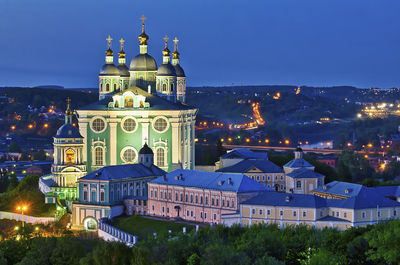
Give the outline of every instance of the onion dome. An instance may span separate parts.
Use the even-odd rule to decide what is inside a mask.
[[[178,77],[185,77],[185,75],[184,71],[180,65],[179,62],[179,57],[180,55],[177,48],[179,40],[175,37],[174,41],[173,39],[174,45],[174,51],[172,54],[172,65],[174,66],[177,78]]]
[[[78,129],[79,128],[77,128],[71,124],[65,124],[61,126],[57,131],[55,138],[83,138]]]
[[[142,21],[142,32],[139,36],[138,38],[140,43],[140,45],[147,45],[147,41],[149,40],[149,36],[145,33],[145,25],[144,21],[147,19],[143,14],[141,18],[140,18]]]
[[[100,75],[112,75],[119,76],[119,69],[113,64],[107,64],[107,63],[103,65],[100,71]]]
[[[70,98],[67,98],[67,108],[65,114],[65,124],[60,127],[57,131],[55,138],[83,138],[77,128],[71,124],[72,122],[73,111],[70,108]]]
[[[119,69],[114,65],[113,60],[113,52],[111,49],[111,43],[112,39],[109,35],[107,39],[106,39],[108,43],[108,49],[106,52],[106,63],[104,64],[100,70],[100,74],[98,75],[110,75],[119,76]]]
[[[151,148],[146,144],[148,143],[145,143],[143,147],[139,150],[139,154],[143,154],[144,155],[149,154],[153,154],[153,152]]]
[[[175,70],[177,78],[178,77],[185,77],[185,73],[183,69],[180,65],[181,64],[176,64],[178,65],[174,65]]]
[[[176,74],[175,67],[170,63],[166,63],[168,64],[163,64],[158,68],[157,72],[157,76],[176,76]]]
[[[118,65],[119,75],[123,77],[129,77],[130,75],[130,73],[128,67],[124,64],[120,65]]]
[[[151,56],[149,54],[145,53],[146,54],[140,54],[136,56],[131,60],[130,65],[130,71],[156,71],[157,69],[157,65],[155,59]]]
[[[123,51],[123,47],[125,40],[122,38],[120,39],[121,49],[119,53],[119,57],[118,62],[119,62],[118,67],[117,67],[119,71],[119,75],[122,77],[129,77],[130,75],[128,67],[126,65],[126,58],[125,60],[126,55],[124,49]]]
[[[109,46],[108,50],[106,50],[106,56],[113,56],[113,52]]]

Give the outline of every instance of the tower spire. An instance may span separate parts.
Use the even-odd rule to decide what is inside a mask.
[[[166,34],[164,38],[163,38],[165,42],[165,47],[163,51],[162,50],[163,58],[163,62],[164,64],[169,63],[170,59],[170,50],[168,48],[168,42],[169,38]]]
[[[65,123],[67,124],[71,124],[72,122],[72,117],[73,113],[71,109],[70,108],[71,99],[68,96],[66,100],[67,104],[67,107],[65,113]]]
[[[142,20],[142,33],[146,32],[145,31],[145,20],[147,19],[143,14],[142,17],[139,19]]]
[[[108,51],[107,49],[106,54],[107,56],[111,56],[113,55],[113,51],[111,49],[111,41],[113,40],[109,34],[108,38],[106,38],[106,39],[108,46]]]
[[[145,33],[145,20],[147,19],[143,14],[142,17],[139,19],[142,20],[142,31],[138,38],[140,43],[140,53],[142,54],[146,54],[147,52],[147,41],[149,40],[149,36]]]
[[[173,40],[174,44],[174,52],[172,53],[173,57],[174,60],[178,60],[179,59],[179,55],[180,55],[178,51],[178,43],[179,41],[177,37],[176,36]]]
[[[125,58],[125,53],[123,49],[124,48],[124,44],[125,40],[122,38],[119,40],[121,49],[119,53],[119,57],[121,58]]]

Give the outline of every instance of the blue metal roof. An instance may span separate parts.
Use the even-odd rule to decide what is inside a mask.
[[[399,207],[400,203],[393,200],[387,198],[383,196],[374,190],[366,187],[363,187],[356,196],[345,199],[327,199],[327,206],[332,207],[344,208],[349,209],[367,209],[371,208],[394,207]]]
[[[78,129],[74,126],[71,124],[67,123],[63,125],[57,130],[57,132],[55,138],[83,138]]]
[[[212,172],[192,170],[178,169],[171,172],[162,177],[158,177],[149,183],[154,183],[166,185],[172,185],[216,190],[223,191],[229,191],[241,193],[264,191],[273,191],[270,188],[242,174]]]
[[[362,190],[360,189],[367,188],[360,184],[350,183],[348,182],[334,181],[327,184],[323,187],[321,187],[314,189],[314,191],[331,194],[344,196],[348,197],[352,197],[358,195],[358,193]]]
[[[294,168],[311,167],[315,167],[308,162],[302,158],[296,158],[298,159],[294,159],[285,164],[284,167],[290,168]]]
[[[260,170],[264,173],[283,173],[283,169],[266,159],[259,160],[253,159],[246,159],[241,161],[234,165],[223,168],[217,170],[217,172],[221,172],[240,173],[244,173],[254,168],[256,168]]]
[[[305,168],[301,168],[296,170],[295,170],[290,173],[287,174],[287,176],[289,176],[293,178],[316,178],[323,177],[325,176],[321,174],[309,169]]]
[[[315,195],[305,194],[296,194],[276,192],[264,192],[242,203],[243,204],[251,205],[274,206],[300,207],[311,208],[318,208],[326,206],[326,199]]]
[[[400,197],[400,186],[383,186],[379,187],[374,187],[373,189],[377,192],[383,196],[388,197]]]
[[[137,178],[155,176],[153,177],[164,175],[166,172],[154,165],[149,168],[141,164],[126,164],[128,165],[123,165],[107,166],[93,172],[79,179],[80,180],[112,180],[130,178]]]
[[[246,159],[268,159],[268,154],[265,152],[255,152],[247,148],[237,148],[221,156],[222,159],[233,159],[237,158]]]
[[[274,192],[262,193],[242,203],[244,204],[251,205],[274,206],[300,207],[311,208],[332,207],[350,209],[363,209],[391,207],[399,207],[400,203],[382,196],[373,190],[367,188],[361,190],[357,196],[346,199],[325,199],[316,195],[302,194],[295,194]]]

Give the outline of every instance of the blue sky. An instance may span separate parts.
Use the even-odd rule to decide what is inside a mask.
[[[160,63],[164,35],[180,38],[181,64],[187,73],[189,86],[216,85],[233,85],[282,84],[324,86],[341,85],[352,85],[360,87],[400,87],[400,0],[291,0],[225,1],[211,0],[187,1],[83,0],[0,0],[0,86],[28,86],[55,84],[67,87],[97,87],[97,73],[104,62],[105,40],[109,33],[114,39],[113,48],[118,52],[119,44],[116,40],[122,37],[126,40],[126,49],[128,61],[139,52],[137,37],[141,27],[139,17],[143,14],[148,17],[146,31],[150,35],[149,52]]]

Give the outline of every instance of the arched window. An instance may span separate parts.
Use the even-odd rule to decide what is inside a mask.
[[[125,108],[133,108],[133,97],[129,95],[125,97],[125,105],[124,103]]]
[[[108,84],[106,84],[106,91],[108,92],[110,89],[110,85]]]
[[[66,163],[69,164],[74,164],[75,162],[75,153],[72,149],[68,149],[66,152]]]
[[[125,83],[125,89],[129,88],[128,87],[127,83],[126,85]]]
[[[103,84],[100,84],[100,92],[104,91],[103,90]]]
[[[114,84],[114,91],[117,90],[116,84]]]
[[[94,158],[95,164],[96,166],[100,166],[103,165],[103,148],[101,147],[96,147],[95,150],[95,160]]]
[[[164,167],[165,165],[165,150],[162,148],[158,148],[156,154],[156,165],[160,167]]]
[[[174,85],[172,83],[170,86],[170,91],[173,92],[174,90]]]
[[[115,103],[115,106],[113,107],[118,108],[119,106],[119,104],[117,100]]]
[[[163,84],[163,91],[165,92],[167,89],[167,85],[165,84]]]

